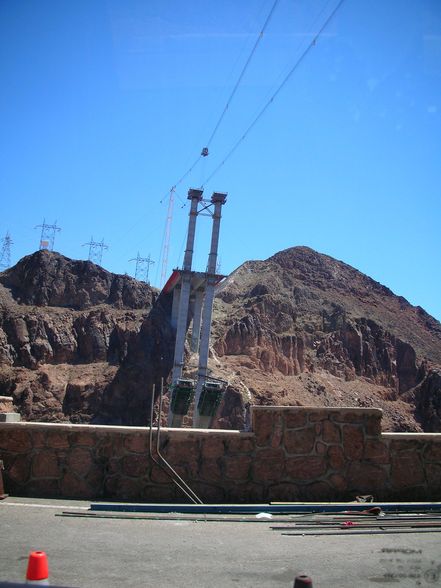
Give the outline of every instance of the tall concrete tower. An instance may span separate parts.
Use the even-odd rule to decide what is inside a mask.
[[[207,277],[205,291],[205,297],[202,314],[202,325],[199,348],[199,362],[195,401],[195,408],[193,422],[193,427],[207,427],[211,417],[203,417],[200,415],[198,405],[203,387],[207,379],[208,371],[208,362],[212,313],[216,281],[216,272],[220,229],[221,213],[221,208],[225,204],[227,195],[226,193],[214,192],[210,201],[214,206],[210,253],[208,258]]]
[[[208,377],[208,360],[212,314],[215,286],[224,277],[216,274],[221,215],[221,209],[226,200],[227,194],[218,192],[213,193],[210,201],[202,200],[203,190],[190,189],[188,195],[191,205],[189,216],[187,242],[182,269],[175,269],[163,289],[165,293],[173,293],[171,316],[171,324],[176,330],[175,348],[170,391],[171,396],[168,417],[168,426],[180,427],[196,393],[193,421],[194,426],[209,427],[214,414],[222,396],[223,384]],[[192,264],[197,215],[201,213],[205,215],[211,215],[213,220],[210,249],[206,273],[192,271]],[[190,320],[190,312],[193,317],[193,324],[190,348],[193,352],[199,353],[197,379],[195,380],[182,378],[186,336]],[[199,209],[200,202],[204,205]]]
[[[172,385],[175,384],[182,374],[184,355],[185,341],[187,329],[192,277],[192,263],[196,226],[198,211],[198,205],[202,198],[203,191],[198,189],[190,189],[188,193],[188,198],[191,202],[188,227],[186,250],[185,249],[183,267],[180,273],[181,278],[180,289],[175,287],[173,298],[173,308],[177,314],[176,318],[172,315],[172,321],[176,319],[176,334],[174,360],[172,374]],[[172,426],[174,417],[173,412],[170,407],[168,418],[168,425]]]

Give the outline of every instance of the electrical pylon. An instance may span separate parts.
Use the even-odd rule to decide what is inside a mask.
[[[135,275],[135,279],[137,279],[145,282],[150,285],[149,278],[149,273],[150,265],[153,265],[155,262],[151,258],[149,253],[148,258],[144,258],[140,256],[139,251],[136,258],[129,259],[129,261],[136,261]]]
[[[53,251],[54,245],[55,236],[56,232],[61,231],[61,228],[57,226],[57,220],[51,225],[46,223],[44,219],[42,224],[35,227],[36,228],[41,228],[41,233],[39,247],[40,250],[46,250]]]
[[[12,239],[7,231],[5,237],[1,239],[0,262],[0,271],[7,269],[11,264],[11,246],[13,243]]]
[[[92,235],[90,242],[82,245],[84,246],[89,245],[89,253],[88,260],[98,265],[102,265],[102,261],[103,251],[109,249],[108,245],[104,244],[104,239],[100,242],[95,242]]]

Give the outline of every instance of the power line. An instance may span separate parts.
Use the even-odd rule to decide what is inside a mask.
[[[172,187],[171,189],[176,189],[182,182],[193,170],[200,160],[209,154],[208,149],[223,119],[242,80],[258,46],[271,19],[279,0],[275,0],[261,30],[249,55],[242,69],[224,108],[216,123],[214,128],[205,146],[198,157],[187,170]],[[169,196],[169,191],[160,202]]]
[[[209,147],[225,115],[236,92],[242,80],[258,46],[264,34],[266,28],[269,23],[275,9],[277,5],[279,0],[275,0],[267,17],[263,26],[247,59],[245,63],[233,89],[221,114],[206,144],[206,148]]]
[[[267,26],[277,5],[280,0],[275,0],[254,45],[241,71],[234,87],[218,120],[205,147],[201,151],[201,152],[181,177],[175,182],[167,193],[159,200],[162,205],[168,198],[168,207],[167,216],[160,257],[162,258],[161,269],[161,286],[165,281],[167,270],[169,248],[170,234],[173,213],[174,197],[175,194],[181,201],[183,209],[187,204],[184,202],[176,191],[176,188],[189,176],[200,160],[208,156],[208,147],[215,135],[225,115],[236,92],[249,65],[260,41],[261,41]],[[132,228],[141,222],[139,219]],[[126,234],[130,233],[130,229]]]
[[[170,194],[171,190],[175,190],[192,171],[197,164],[203,156],[202,152],[188,169],[178,180],[171,188],[169,192],[161,199],[160,203],[162,203],[164,199],[168,197]]]
[[[213,177],[233,154],[241,143],[247,136],[252,129],[257,123],[280,92],[289,80],[311,49],[316,45],[317,41],[345,0],[340,0],[337,5],[325,21],[324,23],[295,63],[276,90],[262,108],[240,138],[236,142],[221,162],[207,178],[203,182],[202,187],[213,178]]]

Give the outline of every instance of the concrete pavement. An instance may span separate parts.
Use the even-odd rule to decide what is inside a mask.
[[[22,582],[25,575],[28,553],[32,550],[44,550],[48,553],[51,583],[69,586],[119,587],[124,586],[141,587],[214,588],[229,586],[248,588],[290,588],[297,573],[306,573],[312,577],[314,588],[336,587],[347,588],[365,588],[390,584],[405,587],[431,587],[441,585],[441,535],[436,533],[396,535],[377,535],[318,537],[289,537],[271,529],[272,521],[260,523],[232,522],[195,522],[188,520],[156,521],[148,520],[71,518],[56,516],[66,510],[87,512],[89,502],[9,498],[0,502],[0,580]]]

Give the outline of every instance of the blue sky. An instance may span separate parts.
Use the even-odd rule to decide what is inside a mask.
[[[9,231],[13,239],[12,263],[39,248],[39,223],[57,221],[62,230],[56,237],[55,249],[72,258],[87,258],[90,236],[109,245],[102,262],[109,271],[134,273],[133,256],[150,254],[157,264],[150,270],[151,281],[158,286],[168,191],[200,153],[210,135],[274,0],[235,1],[85,0],[1,0],[0,5],[0,190],[1,196],[0,237]],[[313,48],[236,152],[204,187],[207,198],[215,190],[229,193],[223,212],[220,249],[221,271],[226,274],[248,259],[265,259],[281,249],[302,244],[347,262],[441,319],[440,241],[441,131],[441,5],[438,0],[346,0]],[[210,148],[210,153],[177,188],[169,260],[170,269],[182,263],[188,208],[183,207],[189,186],[200,186],[239,139],[338,2],[334,0],[279,0],[264,36]],[[194,269],[206,268],[210,221],[204,217],[199,220]]]

